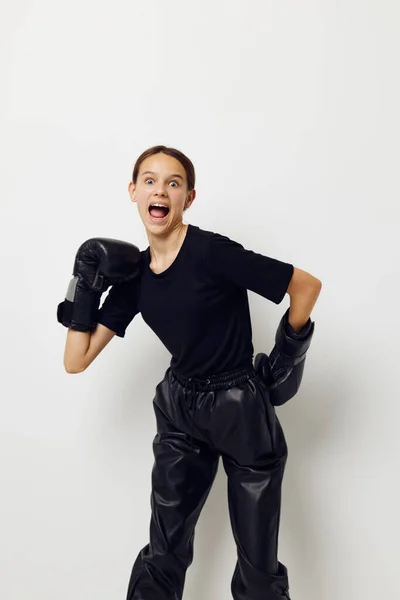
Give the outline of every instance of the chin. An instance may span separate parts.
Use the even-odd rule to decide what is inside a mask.
[[[163,224],[152,223],[147,220],[146,219],[143,223],[143,224],[146,230],[147,231],[151,232],[152,235],[159,233],[165,233],[165,231],[171,228],[171,223],[167,222]]]

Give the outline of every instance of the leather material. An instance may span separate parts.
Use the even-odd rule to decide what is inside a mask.
[[[288,322],[289,308],[283,316],[276,331],[274,348],[269,356],[264,353],[257,354],[255,358],[255,370],[268,389],[271,403],[275,406],[280,406],[295,396],[300,386],[303,375],[306,357],[314,333],[315,323],[310,318],[300,332],[296,333]]]
[[[76,255],[73,271],[74,276],[80,275],[91,290],[102,292],[106,291],[109,286],[113,284],[131,280],[137,276],[140,263],[141,263],[141,254],[138,247],[128,242],[111,238],[102,238],[100,237],[87,239],[79,248]]]
[[[192,562],[195,527],[216,475],[220,456],[228,479],[228,500],[232,531],[237,544],[238,558],[231,582],[231,589],[234,600],[290,600],[287,569],[277,558],[278,538],[281,504],[281,488],[287,455],[287,446],[283,432],[265,386],[252,368],[201,380],[184,380],[169,367],[163,380],[157,385],[153,403],[158,432],[153,440],[154,462],[152,474],[150,541],[139,553],[133,565],[127,596],[127,600],[180,600],[183,594],[186,571]]]
[[[73,270],[73,276],[69,283],[65,300],[57,305],[57,320],[66,327],[79,331],[94,331],[97,324],[97,317],[102,293],[106,291],[109,286],[134,279],[139,276],[142,268],[140,250],[131,243],[110,238],[90,238],[81,245],[76,254]]]

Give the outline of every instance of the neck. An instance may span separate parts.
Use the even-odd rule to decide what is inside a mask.
[[[165,234],[157,235],[149,231],[146,232],[148,238],[150,249],[151,258],[157,263],[161,263],[169,258],[174,256],[179,250],[185,237],[188,225],[184,224],[181,222],[175,226],[172,230]]]

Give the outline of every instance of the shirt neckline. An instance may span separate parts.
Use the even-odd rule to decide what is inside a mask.
[[[146,254],[147,258],[146,263],[146,267],[151,276],[157,279],[160,279],[170,274],[176,267],[183,254],[183,252],[187,244],[188,237],[190,236],[193,226],[189,223],[187,228],[186,233],[180,248],[174,260],[169,267],[160,273],[155,273],[150,267],[151,258],[150,253],[150,245],[146,250]]]

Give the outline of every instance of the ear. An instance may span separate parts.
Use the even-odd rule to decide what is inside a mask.
[[[130,182],[128,186],[128,191],[132,202],[136,202],[136,198],[135,198],[134,194],[136,187],[136,185],[132,182]]]
[[[194,189],[189,192],[187,199],[185,203],[185,207],[188,208],[190,207],[194,200],[196,196],[196,190]]]

